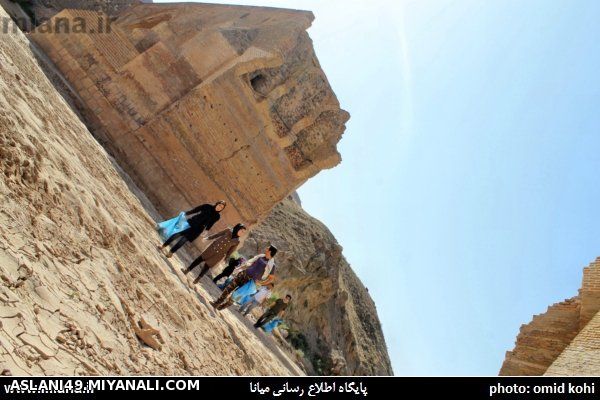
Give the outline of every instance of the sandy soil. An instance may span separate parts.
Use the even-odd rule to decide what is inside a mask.
[[[105,374],[289,375],[303,373],[284,351],[280,350],[272,339],[255,330],[235,312],[227,311],[217,314],[208,303],[216,294],[208,281],[194,289],[179,270],[185,265],[179,260],[168,261],[156,249],[159,239],[154,230],[155,222],[116,169],[111,160],[51,84],[36,62],[26,36],[19,34],[0,34],[0,262],[0,372],[24,375]],[[7,16],[0,7],[0,17]]]

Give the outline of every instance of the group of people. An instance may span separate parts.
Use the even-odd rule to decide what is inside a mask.
[[[276,267],[274,258],[278,252],[277,248],[272,244],[261,254],[247,260],[234,256],[243,236],[247,234],[247,228],[243,223],[239,223],[232,228],[228,228],[202,239],[212,242],[189,266],[181,270],[186,275],[196,268],[201,267],[200,272],[194,281],[195,285],[210,270],[225,260],[228,264],[223,271],[212,280],[216,283],[223,278],[227,279],[220,296],[210,303],[216,310],[222,310],[230,306],[236,301],[242,305],[240,310],[245,316],[256,307],[264,305],[271,297],[274,285]],[[160,223],[156,226],[165,240],[159,249],[169,259],[187,243],[193,242],[205,232],[209,232],[219,220],[227,205],[226,201],[220,201],[215,204],[203,204],[172,219]],[[282,299],[277,299],[255,323],[255,329],[280,322],[292,297],[288,294]]]

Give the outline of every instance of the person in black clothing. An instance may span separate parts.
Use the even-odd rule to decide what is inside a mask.
[[[288,305],[292,298],[289,294],[283,299],[278,299],[275,304],[264,313],[257,321],[254,325],[255,328],[259,328],[277,316],[281,317],[283,316]]]
[[[233,257],[229,259],[228,264],[223,271],[214,278],[213,281],[215,284],[222,278],[228,278],[233,272],[244,260],[242,257],[236,258]]]
[[[204,204],[186,212],[186,216],[192,216],[186,220],[191,227],[168,238],[160,248],[162,252],[178,238],[179,240],[165,256],[170,259],[185,243],[195,241],[205,230],[209,231],[220,218],[220,213],[226,208],[226,201],[219,201],[214,205],[208,204]]]

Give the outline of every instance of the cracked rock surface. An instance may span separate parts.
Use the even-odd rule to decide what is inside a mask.
[[[200,284],[194,288],[179,271],[184,265],[175,258],[168,261],[155,250],[159,239],[154,230],[154,221],[131,191],[108,156],[69,107],[39,67],[26,37],[19,33],[7,33],[0,40],[0,265],[0,369],[2,375],[92,375],[125,374],[163,375],[302,374],[302,370],[268,338],[258,335],[231,311],[215,313],[207,302],[215,296]],[[7,17],[0,7],[0,17]]]

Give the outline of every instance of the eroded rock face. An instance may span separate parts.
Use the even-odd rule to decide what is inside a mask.
[[[177,259],[167,260],[155,250],[160,238],[154,232],[154,219],[131,190],[110,158],[66,103],[40,68],[25,35],[11,30],[0,42],[0,179],[0,374],[8,375],[286,375],[303,373],[290,358],[228,311],[217,316],[207,300],[215,297],[201,285],[193,286],[179,270],[185,266]],[[7,17],[0,7],[0,18]]]
[[[335,166],[341,161],[336,148],[349,116],[340,106],[314,53],[311,40],[306,32],[314,17],[310,12],[267,8],[197,4],[144,4],[130,7],[118,15],[110,31],[63,34],[52,28],[58,18],[88,22],[89,27],[98,26],[99,13],[82,10],[64,10],[48,23],[37,28],[31,36],[55,63],[74,88],[84,106],[84,116],[94,132],[164,215],[171,215],[200,203],[224,199],[232,205],[221,224],[243,221],[251,225],[263,219],[273,207],[318,171]]]
[[[61,34],[51,31],[53,23],[41,26],[31,36],[55,63],[79,97],[88,125],[163,214],[168,215],[202,202],[226,199],[233,207],[228,209],[222,224],[243,221],[251,225],[268,216],[247,241],[243,251],[249,255],[268,241],[275,240],[281,249],[279,290],[291,293],[296,301],[287,318],[306,342],[305,354],[317,372],[336,374],[392,374],[391,367],[376,310],[370,297],[343,257],[342,250],[326,227],[306,214],[297,202],[285,201],[270,214],[271,209],[312,175],[341,161],[336,146],[343,133],[348,116],[340,107],[315,56],[307,30],[314,18],[310,12],[247,7],[188,4],[134,6],[119,14],[108,33]],[[88,22],[88,26],[96,26],[100,14],[79,10],[66,10],[54,17]]]
[[[344,375],[392,375],[392,370],[375,305],[367,290],[354,273],[342,254],[342,248],[328,229],[320,222],[309,215],[292,199],[287,199],[274,209],[267,219],[256,227],[247,239],[241,252],[248,256],[261,252],[272,242],[281,250],[277,256],[277,270],[276,293],[281,297],[291,293],[293,298],[292,305],[285,318],[299,337],[295,342],[302,342],[306,338],[305,355],[312,363],[316,373]],[[297,343],[298,347],[303,348],[303,343]]]
[[[533,321],[521,327],[514,349],[507,352],[505,360],[500,371],[500,375],[542,375],[546,374],[575,375],[594,375],[600,373],[600,358],[594,349],[600,347],[600,334],[596,328],[600,323],[597,314],[600,309],[600,258],[597,259],[584,269],[583,282],[578,296],[550,306],[546,313],[534,316]],[[587,357],[586,363],[580,362]],[[595,321],[594,325],[589,321]]]

